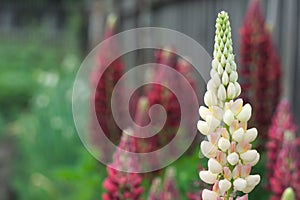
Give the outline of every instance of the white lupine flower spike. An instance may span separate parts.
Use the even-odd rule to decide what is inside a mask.
[[[251,149],[253,141],[257,138],[258,133],[256,128],[248,128],[247,123],[251,117],[252,112],[252,108],[250,104],[243,105],[243,99],[237,98],[241,92],[240,84],[237,82],[238,78],[237,67],[234,58],[232,44],[230,23],[228,14],[223,11],[218,14],[216,22],[216,31],[212,65],[210,73],[211,78],[207,85],[207,90],[204,96],[204,102],[206,106],[201,106],[199,112],[201,119],[196,126],[203,135],[207,136],[207,140],[202,141],[200,146],[202,154],[208,158],[208,170],[204,170],[199,173],[200,179],[205,182],[213,185],[213,190],[204,189],[202,193],[202,199],[207,200],[222,199],[227,200],[240,199],[247,196],[237,197],[238,192],[250,193],[260,181],[260,175],[250,175],[251,169],[259,160],[260,156],[256,149]]]

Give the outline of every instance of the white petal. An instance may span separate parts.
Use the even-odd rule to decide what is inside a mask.
[[[230,64],[228,62],[225,67],[225,71],[228,73],[231,73],[232,72],[232,68]]]
[[[204,120],[199,120],[197,124],[197,127],[200,132],[204,135],[208,135],[209,133],[209,127],[207,123],[208,122],[202,121]]]
[[[223,111],[220,107],[216,106],[213,106],[211,107],[213,116],[216,117],[220,122],[223,118]]]
[[[214,95],[212,91],[208,90],[208,92],[207,90],[204,96],[204,103],[209,107],[217,104],[217,100],[215,95]]]
[[[223,101],[226,100],[226,90],[224,86],[224,85],[221,84],[218,89],[218,93],[217,94],[219,99]]]
[[[211,115],[207,115],[206,117],[207,123],[209,130],[209,132],[211,132],[215,130],[220,124],[220,121]]]
[[[253,128],[249,129],[246,131],[245,138],[246,141],[251,142],[255,140],[258,134],[258,132],[256,128]]]
[[[221,82],[219,75],[217,73],[213,75],[215,76],[212,77],[212,79],[214,82],[216,86],[218,86],[222,83]]]
[[[218,194],[215,192],[210,190],[204,189],[202,192],[202,199],[205,200],[217,200],[218,198]]]
[[[234,85],[235,85],[236,95],[234,96],[238,97],[241,93],[241,87],[239,83],[237,82],[235,82]]]
[[[242,191],[247,187],[247,183],[245,179],[239,178],[236,179],[236,181],[235,179],[233,183],[235,190]]]
[[[216,58],[212,60],[212,67],[216,69],[217,69],[217,67],[219,63],[218,59]]]
[[[222,55],[221,58],[221,63],[224,64],[226,63],[226,59],[224,55]]]
[[[205,157],[210,158],[215,157],[217,152],[218,148],[211,143],[207,141],[202,141],[200,146],[201,150],[201,151]]]
[[[221,164],[215,159],[214,158],[210,158],[208,162],[208,167],[209,171],[215,174],[217,174],[221,173],[223,169]]]
[[[204,106],[200,106],[199,111],[200,117],[205,120],[206,120],[206,117],[209,113],[210,115],[210,112],[208,108]]]
[[[230,110],[226,110],[225,114],[224,115],[223,120],[226,124],[230,126],[234,120],[234,113]]]
[[[207,90],[215,91],[216,89],[216,87],[212,79],[210,79],[207,84]]]
[[[218,142],[218,147],[224,152],[228,150],[230,146],[230,141],[229,140],[224,138],[225,137],[221,137]]]
[[[261,154],[257,153],[255,160],[249,163],[249,165],[250,163],[252,167],[253,166],[257,164],[260,159],[260,155]]]
[[[246,122],[250,119],[252,111],[252,109],[250,105],[251,104],[248,104],[244,105],[244,106],[241,111],[237,116],[237,119],[241,121],[242,122]]]
[[[240,154],[242,160],[247,163],[254,161],[256,159],[257,155],[258,152],[255,150],[249,150],[244,153]]]
[[[231,109],[234,114],[236,115],[240,113],[243,107],[243,101],[240,97],[239,99],[235,100],[232,105],[230,109]]]
[[[236,63],[234,62],[231,63],[232,67],[232,70],[236,71],[237,67],[236,68]]]
[[[230,82],[227,88],[227,98],[232,99],[234,99],[236,96],[236,90],[235,85],[231,82]]]
[[[236,165],[238,163],[239,159],[239,157],[237,153],[235,152],[232,153],[227,156],[227,161],[232,165]]]
[[[219,64],[217,70],[219,75],[221,75],[224,71],[224,70],[221,64]]]
[[[222,76],[222,83],[225,85],[227,85],[229,81],[229,78],[227,72],[224,72]]]
[[[238,75],[236,71],[232,71],[230,74],[230,81],[234,83],[235,82],[237,81],[238,77]]]
[[[217,179],[217,174],[214,174],[209,171],[200,171],[199,173],[200,179],[206,183],[210,184],[214,184]]]
[[[256,186],[247,186],[246,188],[242,190],[243,193],[247,193],[246,194],[251,192],[255,187]]]
[[[226,179],[222,179],[224,180],[220,180],[219,183],[219,189],[221,194],[222,194],[227,191],[231,188],[231,182]]]
[[[260,181],[261,180],[260,175],[250,175],[245,178],[245,179],[247,182],[247,187],[250,186],[256,186]]]
[[[210,72],[210,76],[213,77],[214,77],[214,76],[217,72],[213,67]]]
[[[234,132],[232,136],[235,141],[239,142],[243,141],[245,133],[244,134],[244,129],[242,128],[240,128]]]

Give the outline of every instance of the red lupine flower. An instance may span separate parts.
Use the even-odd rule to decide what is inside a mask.
[[[241,36],[240,61],[240,68],[239,72],[241,79],[242,96],[245,101],[251,103],[254,115],[253,120],[254,125],[259,129],[262,145],[267,137],[268,126],[271,122],[271,118],[279,100],[280,96],[280,87],[281,69],[278,55],[272,42],[272,37],[266,26],[264,18],[260,7],[259,0],[251,0],[248,8],[243,25],[240,31]]]
[[[114,154],[113,159],[113,163],[107,167],[108,176],[103,183],[103,187],[107,190],[107,193],[103,194],[102,197],[105,200],[137,200],[141,199],[141,195],[144,190],[141,184],[142,180],[141,176],[137,173],[129,173],[122,171],[115,170],[116,168],[126,170],[137,171],[139,168],[138,164],[139,162],[133,158],[123,153],[118,149]],[[119,146],[120,149],[130,152],[136,152],[136,148],[134,144],[134,138],[124,133],[121,139]]]
[[[112,115],[111,104],[111,100],[112,92],[117,82],[123,74],[124,66],[120,58],[118,58],[111,63],[112,64],[108,63],[109,59],[116,55],[118,55],[119,49],[117,42],[114,39],[111,43],[107,43],[107,47],[99,49],[98,55],[97,66],[91,77],[91,83],[93,88],[96,88],[95,95],[90,99],[95,102],[95,109],[92,108],[92,113],[95,110],[98,121],[91,122],[91,140],[94,144],[94,145],[98,146],[101,152],[106,152],[106,145],[101,143],[101,139],[97,127],[98,122],[104,133],[114,144],[118,144],[121,135],[121,131],[115,122]],[[116,17],[111,14],[108,18],[104,35],[103,40],[107,39],[114,35],[116,30]],[[116,96],[120,99],[117,99],[121,101],[122,97],[122,93]],[[105,69],[108,64],[109,64],[109,68]],[[101,77],[98,75],[103,72]]]
[[[149,152],[154,151],[162,147],[172,140],[176,133],[180,124],[181,112],[180,105],[178,100],[174,93],[169,89],[159,84],[152,84],[147,90],[146,98],[148,99],[148,109],[152,106],[156,104],[160,104],[165,108],[167,116],[166,122],[164,126],[160,132],[154,136],[143,140],[146,145],[141,145],[144,143],[140,141],[139,151],[144,152]],[[186,61],[182,59],[178,58],[178,56],[166,48],[166,49],[156,51],[155,56],[155,63],[166,65],[174,69],[183,75],[194,90],[195,93],[198,94],[195,81],[192,72],[192,68],[190,64]],[[175,80],[175,78],[162,67],[158,67],[154,72],[154,81],[157,82],[164,83],[168,86],[172,86],[178,88],[183,92],[187,92],[181,89],[183,83],[179,80]],[[193,131],[197,131],[195,125],[198,119],[197,114],[197,109],[193,109],[192,105],[189,119],[185,119],[187,127],[185,127],[187,132]],[[187,100],[192,100],[191,105],[198,104],[191,98]],[[193,124],[188,126],[188,123]]]
[[[293,121],[293,117],[291,111],[289,103],[287,100],[282,100],[278,106],[275,114],[272,120],[272,124],[269,130],[269,140],[267,144],[267,151],[268,161],[267,165],[268,171],[269,188],[273,194],[271,200],[280,200],[283,192],[286,188],[291,187],[295,190],[296,199],[300,199],[300,170],[299,149],[300,139],[296,137],[296,126]]]

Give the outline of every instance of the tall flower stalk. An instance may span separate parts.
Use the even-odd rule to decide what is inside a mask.
[[[175,136],[178,130],[181,120],[181,111],[179,102],[175,94],[170,90],[162,85],[158,84],[153,84],[148,87],[144,95],[147,100],[146,108],[143,110],[144,114],[143,116],[148,119],[149,108],[156,104],[162,105],[166,109],[167,118],[163,128],[160,131],[160,132],[153,136],[145,139],[140,139],[138,148],[139,152],[149,152],[154,151],[161,148],[170,142]],[[199,96],[197,90],[195,78],[192,72],[192,67],[189,62],[183,59],[178,57],[175,53],[171,53],[175,50],[166,47],[163,49],[155,52],[155,63],[165,65],[175,70],[184,76],[193,89],[195,93]],[[158,83],[163,83],[167,86],[173,86],[180,89],[183,94],[184,95],[188,96],[189,91],[184,91],[183,86],[186,83],[169,74],[167,70],[163,67],[158,67],[153,72],[154,76],[153,77],[154,81]],[[188,119],[184,119],[186,127],[182,128],[187,132],[195,131],[197,130],[193,126],[197,121],[197,112],[195,112],[195,109],[190,109]],[[187,99],[192,106],[196,103],[191,99]],[[176,151],[176,147],[174,147],[174,152]],[[135,112],[139,113],[140,111]]]
[[[241,77],[242,98],[253,106],[253,123],[258,129],[260,133],[261,144],[263,147],[267,138],[268,130],[274,110],[275,110],[280,98],[280,90],[281,68],[278,55],[272,41],[272,37],[266,26],[263,14],[260,7],[260,0],[251,0],[245,16],[244,22],[240,31],[241,38],[240,45],[240,70],[239,70]]]
[[[130,157],[123,154],[117,149],[113,156],[113,163],[108,166],[107,167],[108,176],[103,183],[103,187],[108,191],[101,196],[105,200],[137,200],[141,199],[141,195],[144,190],[141,184],[142,180],[141,176],[137,173],[129,173],[121,171],[116,170],[116,168],[124,170],[138,171],[139,168],[138,161]],[[123,133],[119,146],[120,149],[131,152],[136,152],[136,148],[134,144],[134,138],[126,134],[128,133]]]
[[[228,14],[223,11],[218,14],[216,22],[216,30],[212,66],[210,74],[211,78],[207,84],[207,90],[204,96],[204,102],[207,107],[201,106],[199,110],[200,115],[203,120],[199,120],[197,126],[199,130],[203,135],[207,136],[207,140],[202,141],[200,146],[202,154],[208,158],[208,170],[200,171],[199,176],[205,182],[213,185],[212,190],[204,189],[202,195],[202,200],[224,200],[235,199],[239,191],[245,193],[251,192],[260,181],[260,175],[250,175],[251,169],[259,160],[259,153],[253,149],[251,144],[256,138],[258,133],[256,128],[252,128],[248,129],[247,123],[251,116],[252,109],[249,103],[243,106],[243,100],[239,98],[235,99],[241,94],[241,87],[237,81],[238,75],[234,58],[232,44],[230,23]],[[247,199],[247,195],[238,198]]]
[[[289,102],[286,100],[282,100],[278,105],[275,113],[272,119],[272,123],[269,129],[268,135],[267,150],[268,161],[267,164],[268,174],[268,178],[270,178],[274,174],[276,162],[279,152],[282,147],[282,142],[284,138],[284,133],[285,131],[294,132],[296,131],[296,126],[293,119]]]
[[[91,101],[94,101],[95,108],[91,108],[92,112],[96,111],[97,121],[91,122],[91,141],[96,142],[95,146],[99,147],[103,157],[105,158],[106,144],[97,144],[102,141],[99,137],[100,133],[98,133],[97,124],[100,125],[104,133],[113,143],[117,145],[119,143],[122,131],[119,128],[115,122],[112,113],[111,102],[112,92],[116,84],[122,75],[124,70],[124,65],[121,59],[122,58],[118,58],[105,69],[107,64],[111,57],[118,54],[119,47],[116,41],[111,41],[113,42],[108,43],[106,48],[102,48],[98,53],[97,65],[94,71],[91,76],[91,81],[92,87],[96,87],[95,96],[91,96]],[[116,31],[116,16],[110,14],[107,20],[104,36],[103,39],[107,39],[114,35]],[[117,97],[120,98],[118,102],[122,100],[122,94],[118,94]],[[103,73],[101,77],[98,76]]]
[[[268,152],[267,151],[268,158],[268,162],[267,166],[268,170],[269,189],[273,192],[271,200],[280,200],[283,193],[285,189],[289,187],[293,188],[295,193],[296,199],[300,199],[300,170],[299,151],[300,139],[296,137],[295,130],[296,132],[296,127],[293,121],[293,117],[290,108],[290,106],[287,100],[283,100],[278,106],[271,125],[269,132],[269,140],[267,144]]]

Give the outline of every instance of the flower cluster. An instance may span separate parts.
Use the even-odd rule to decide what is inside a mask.
[[[123,200],[127,199],[134,200],[139,200],[144,190],[141,184],[142,180],[141,176],[137,173],[128,173],[121,171],[116,170],[115,167],[121,168],[125,170],[137,171],[139,169],[138,165],[138,161],[130,157],[123,154],[117,149],[113,157],[113,163],[109,166],[107,168],[108,175],[107,179],[103,182],[103,186],[107,191],[107,193],[103,194],[102,197],[105,200]],[[123,133],[119,146],[120,149],[130,152],[136,152],[136,148],[134,144],[134,138],[126,134],[128,133]]]
[[[164,86],[159,84],[151,84],[146,90],[143,98],[146,98],[147,102],[147,108],[143,110],[144,114],[146,118],[150,107],[154,105],[158,104],[162,105],[165,109],[167,116],[166,122],[160,132],[153,136],[145,139],[140,139],[138,148],[139,152],[149,152],[154,151],[164,146],[170,142],[175,136],[180,124],[181,116],[181,111],[179,102],[175,94],[171,90]],[[175,53],[171,53],[175,50],[170,48],[166,47],[163,49],[155,51],[155,63],[168,66],[172,68],[184,76],[194,90],[194,91],[199,97],[196,87],[196,83],[192,72],[192,68],[189,62],[188,63],[185,59],[179,58]],[[157,69],[153,71],[153,78],[154,82],[159,83],[163,83],[167,86],[177,84],[173,87],[179,88],[181,92],[189,92],[181,89],[183,84],[180,80],[175,79],[172,74],[170,75],[166,69],[162,67],[158,67]],[[188,128],[192,127],[197,121],[197,112],[195,112],[195,109],[191,109],[188,118],[190,119],[185,119],[186,129],[185,131],[189,132]],[[191,101],[191,108],[193,108],[195,103],[191,100],[187,98],[187,101]],[[137,114],[141,111],[137,110],[136,112]],[[150,121],[145,119],[141,121]]]
[[[97,124],[100,125],[104,133],[114,144],[118,144],[122,132],[119,128],[115,122],[113,118],[111,106],[111,98],[113,89],[116,84],[122,75],[124,70],[124,65],[121,58],[116,59],[113,63],[111,63],[105,71],[103,71],[109,63],[110,58],[118,54],[119,48],[118,44],[114,41],[107,44],[107,48],[102,48],[98,53],[97,65],[94,71],[91,76],[91,82],[92,88],[96,88],[95,95],[91,97],[91,101],[95,102],[90,105],[95,105],[95,108],[91,108],[91,112],[96,111],[97,121],[91,122],[91,140],[95,146],[99,147],[101,152],[106,152],[106,144],[97,144],[102,141],[97,130]],[[116,16],[112,15],[109,15],[107,22],[105,31],[104,35],[104,39],[108,39],[115,34],[116,24]],[[118,94],[119,100],[122,101],[122,94]],[[98,75],[103,73],[101,77]]]
[[[290,187],[294,189],[295,193],[296,199],[300,199],[300,170],[299,151],[298,153],[299,147],[299,139],[295,139],[295,133],[287,131],[284,133],[284,137],[281,150],[280,151],[274,167],[275,170],[273,176],[270,177],[269,181],[271,190],[273,194],[269,200],[280,200],[283,193],[286,188]]]
[[[241,84],[242,92],[241,96],[245,101],[250,103],[253,107],[253,122],[260,132],[261,146],[263,147],[267,138],[267,134],[273,113],[279,101],[280,95],[280,86],[281,70],[279,58],[272,42],[272,37],[266,26],[265,21],[260,6],[259,0],[251,0],[240,32],[241,36],[240,47],[240,68],[239,72],[241,76]]]
[[[279,104],[271,126],[269,131],[268,154],[268,165],[267,165],[269,173],[268,175],[269,183],[269,188],[273,194],[270,200],[280,200],[283,193],[285,189],[289,187],[293,188],[295,193],[296,199],[300,198],[300,169],[299,152],[300,139],[296,137],[295,130],[296,132],[296,127],[293,122],[293,119],[288,101],[284,100]]]
[[[235,99],[241,94],[241,87],[237,81],[238,75],[234,58],[232,44],[230,23],[228,14],[223,11],[218,14],[216,22],[216,31],[212,67],[210,74],[211,78],[207,84],[207,90],[204,96],[204,102],[207,107],[201,106],[199,110],[200,115],[203,120],[199,120],[197,125],[198,129],[202,134],[207,136],[208,141],[202,141],[200,146],[203,155],[208,158],[208,170],[200,171],[199,175],[202,180],[209,184],[213,184],[212,190],[204,189],[202,193],[202,200],[234,199],[238,190],[244,193],[250,193],[260,181],[260,175],[250,175],[251,169],[259,160],[259,153],[253,149],[251,144],[256,138],[258,133],[256,128],[247,129],[247,123],[251,116],[252,109],[249,103],[243,106],[243,99]],[[241,198],[248,198],[246,196]]]
[[[285,131],[294,132],[296,131],[296,126],[293,121],[293,117],[291,111],[290,105],[288,101],[286,100],[282,100],[278,105],[275,113],[272,119],[272,123],[269,129],[268,135],[267,150],[268,161],[267,164],[268,174],[268,178],[270,178],[275,170],[275,166],[276,162],[279,152],[282,147],[282,142],[284,138],[284,133]]]
[[[161,186],[162,182],[160,178],[155,178],[152,182],[148,198],[148,200],[179,200],[181,199],[176,185],[175,174],[175,170],[172,168],[168,168],[165,175],[163,187],[162,184]]]

